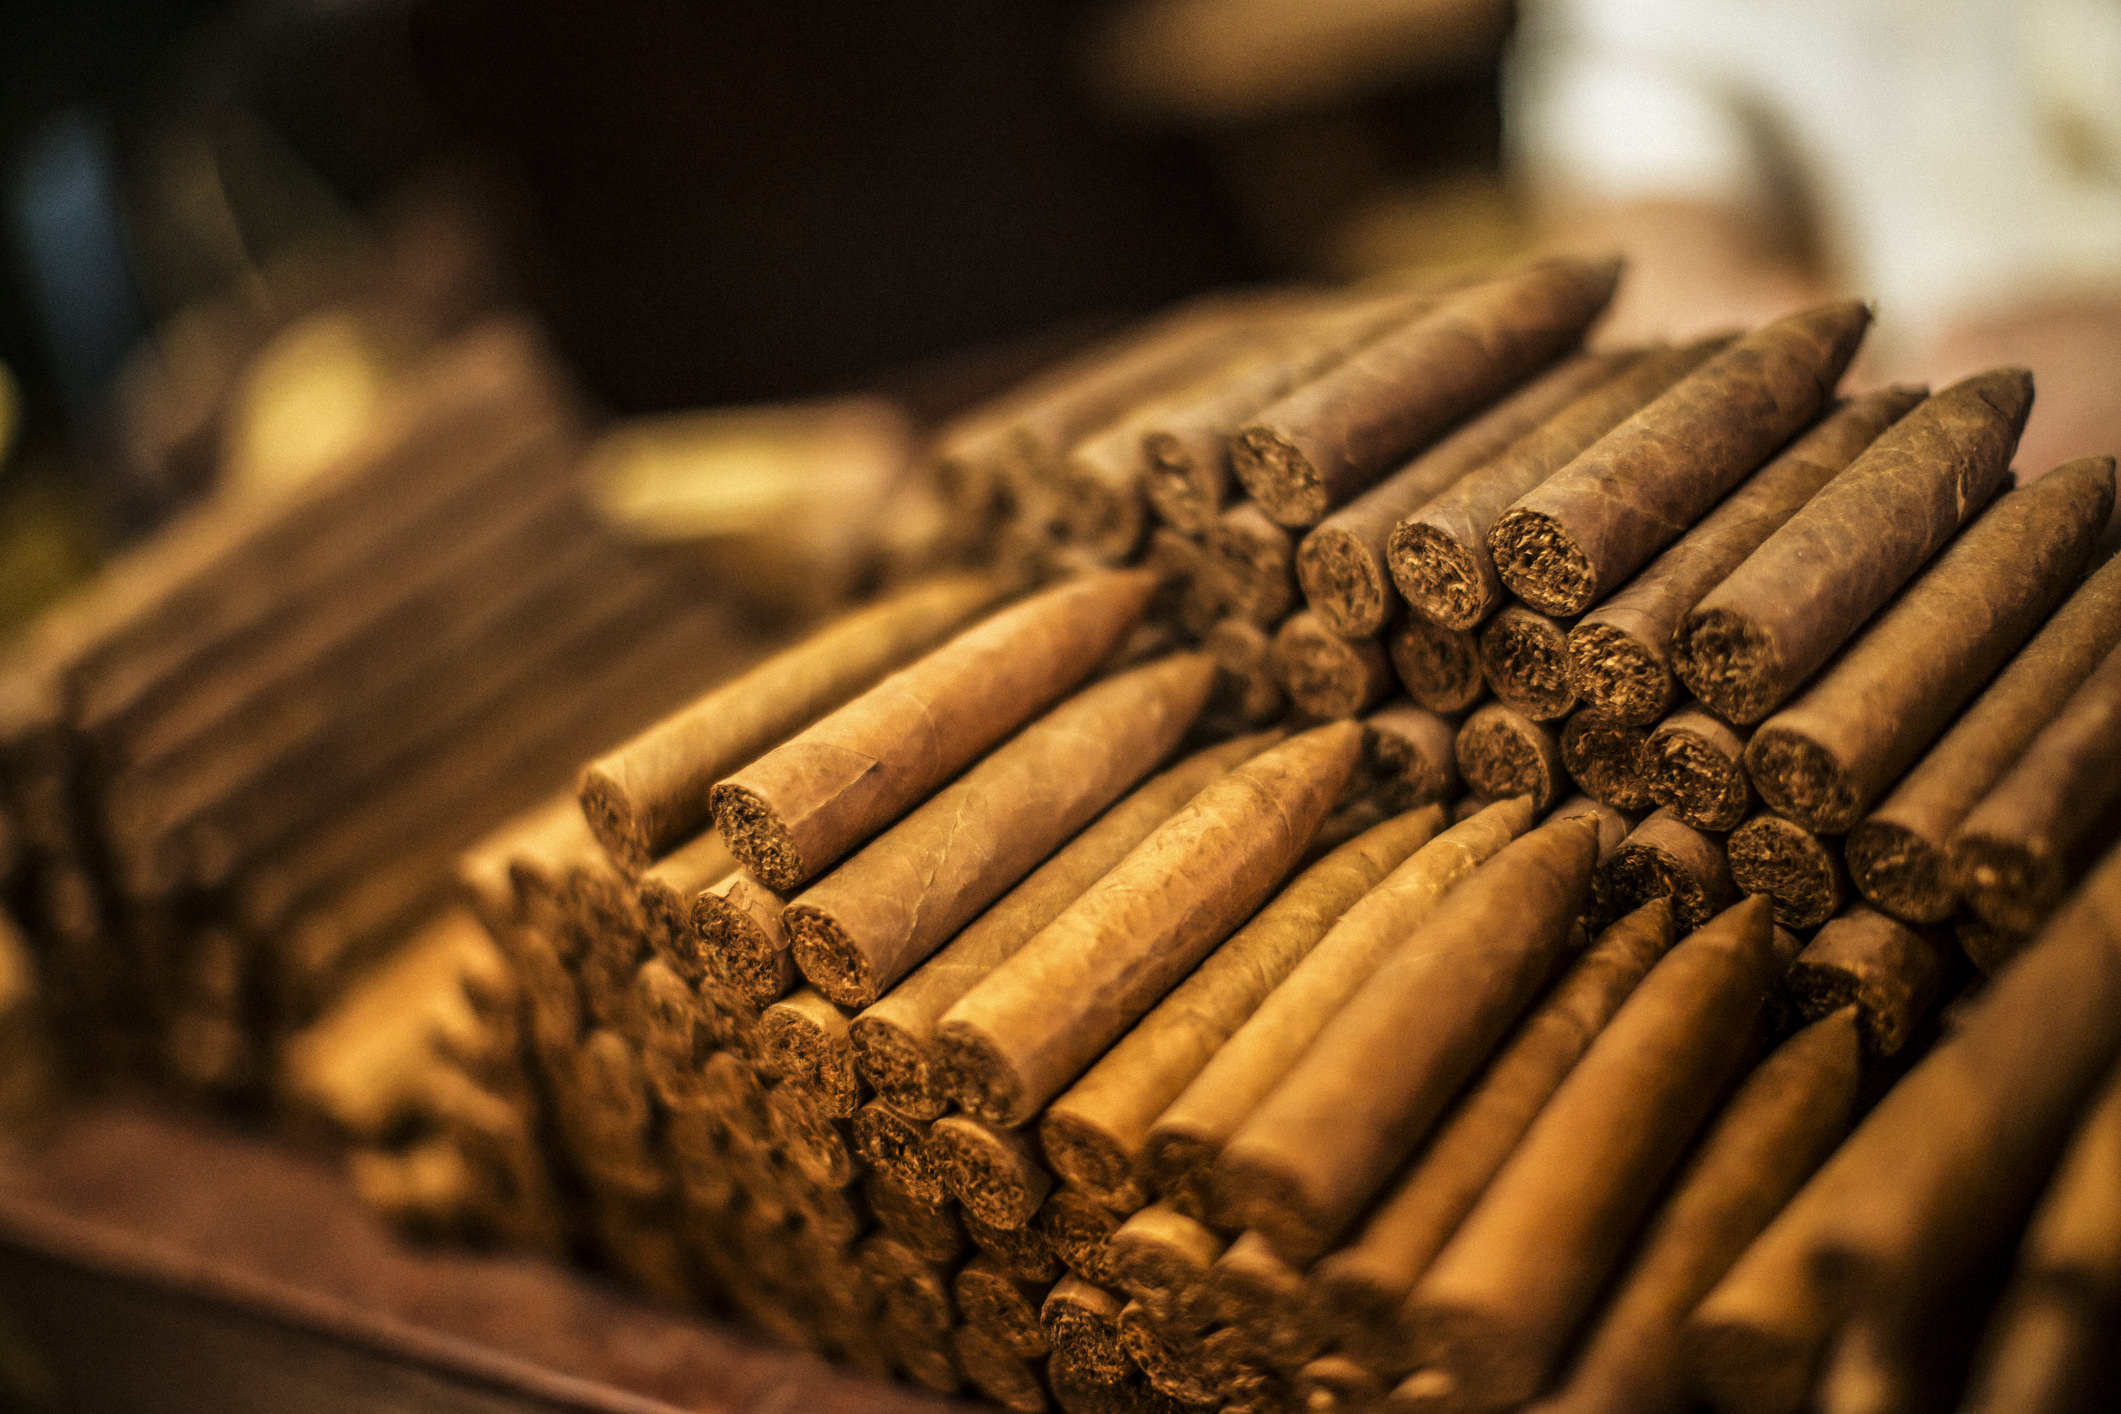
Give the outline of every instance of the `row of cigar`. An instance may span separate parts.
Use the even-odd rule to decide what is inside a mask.
[[[757,651],[760,635],[673,565],[645,556],[602,529],[575,484],[583,417],[537,334],[518,318],[496,313],[454,330],[414,357],[356,446],[321,472],[289,486],[233,486],[209,497],[44,615],[11,650],[0,685],[0,773],[13,845],[8,900],[31,936],[66,1034],[84,1041],[83,1065],[145,1070],[199,1091],[245,1090],[265,1082],[273,1038],[314,1018],[360,970],[391,949],[450,893],[454,856],[493,825],[553,791],[586,755],[675,707]]]

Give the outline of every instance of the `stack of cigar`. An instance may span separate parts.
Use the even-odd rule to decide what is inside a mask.
[[[360,968],[386,951],[448,896],[454,856],[491,826],[559,787],[585,755],[651,721],[757,652],[758,635],[675,566],[659,563],[600,528],[575,486],[582,422],[563,378],[526,325],[496,316],[440,343],[411,368],[358,446],[293,486],[240,486],[214,496],[47,614],[16,647],[0,687],[0,774],[22,864],[19,905],[72,1036],[95,1038],[97,1058],[163,1072],[192,1087],[219,1090],[260,1080],[259,1042],[310,1020]]]

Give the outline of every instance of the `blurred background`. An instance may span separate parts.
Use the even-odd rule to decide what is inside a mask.
[[[1675,335],[1763,318],[1830,289],[1875,296],[1882,320],[1862,377],[1946,377],[2004,360],[2034,366],[2041,391],[2022,471],[2121,441],[2110,387],[2121,353],[2121,13],[2110,0],[1051,0],[786,0],[767,6],[699,0],[15,0],[0,27],[0,618],[14,624],[104,553],[220,479],[296,478],[351,442],[397,368],[476,309],[505,300],[530,310],[596,411],[621,416],[860,393],[885,395],[916,429],[1120,319],[1209,286],[1500,260],[1543,244],[1626,249],[1635,262],[1607,337]]]

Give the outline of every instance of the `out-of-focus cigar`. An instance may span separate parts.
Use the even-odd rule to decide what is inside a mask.
[[[1736,894],[1722,844],[1681,821],[1668,809],[1659,809],[1636,827],[1603,867],[1607,906],[1630,909],[1654,897],[1670,898],[1676,922],[1683,934],[1700,927],[1735,901]]]
[[[1297,598],[1294,564],[1297,540],[1290,531],[1274,522],[1257,504],[1246,500],[1223,511],[1207,535],[1207,561],[1202,571],[1217,582],[1219,601],[1227,610],[1267,628],[1277,624],[1290,612]]]
[[[1047,1393],[1037,1371],[982,1328],[968,1324],[955,1327],[950,1332],[953,1354],[966,1379],[981,1395],[1012,1414],[1042,1414],[1048,1407]]]
[[[1672,664],[1672,637],[1683,616],[1875,439],[1923,398],[1923,389],[1892,387],[1849,400],[1797,439],[1602,604],[1585,614],[1570,633],[1570,675],[1583,698],[1626,722],[1646,725],[1672,710],[1680,693]]]
[[[2018,759],[2059,708],[2121,640],[2121,558],[2096,570],[2055,613],[1878,807],[1848,833],[1847,859],[1856,886],[1873,905],[1913,922],[1936,923],[1948,918],[1956,891],[1948,875],[1946,852],[1951,832]]]
[[[1212,661],[1200,654],[1176,655],[1098,682],[1036,720],[788,905],[782,919],[796,963],[813,986],[844,1007],[867,1006],[1169,754],[1203,709],[1215,676]]]
[[[851,1120],[851,1132],[858,1151],[868,1164],[906,1194],[922,1202],[938,1206],[947,1202],[950,1197],[937,1156],[930,1148],[927,1122],[908,1118],[880,1100],[863,1104]]]
[[[1673,940],[1670,902],[1658,898],[1609,927],[1559,982],[1450,1116],[1388,1197],[1372,1212],[1355,1242],[1324,1257],[1310,1274],[1307,1314],[1317,1338],[1390,1373],[1403,1374],[1411,1359],[1400,1316],[1408,1295],[1504,1163],[1542,1107],[1632,990]]]
[[[1054,1184],[1032,1138],[965,1115],[946,1115],[930,1127],[928,1144],[947,1187],[968,1212],[996,1228],[1024,1227]]]
[[[1279,523],[1310,526],[1361,492],[1426,441],[1562,354],[1574,344],[1609,299],[1619,275],[1617,262],[1545,261],[1452,295],[1428,315],[1375,340],[1327,373],[1265,410],[1240,429],[1232,445],[1232,468],[1251,494]]]
[[[1639,725],[1625,723],[1596,707],[1585,707],[1569,716],[1562,729],[1558,744],[1566,773],[1588,794],[1618,810],[1648,811],[1658,803],[1651,792],[1642,755],[1649,733]]]
[[[859,1105],[859,1084],[855,1073],[846,1012],[810,988],[802,987],[764,1010],[759,1024],[766,1066],[786,1083],[801,1086],[811,1092],[825,1112],[835,1118],[852,1119]]]
[[[1388,650],[1395,672],[1414,702],[1437,712],[1457,712],[1473,706],[1487,690],[1474,631],[1449,629],[1417,610],[1407,613],[1387,637]]]
[[[1456,1404],[1466,1409],[1502,1409],[1536,1394],[1687,1145],[1757,1043],[1761,1005],[1779,965],[1766,901],[1751,898],[1677,944],[1646,976],[1529,1127],[1526,1137],[1409,1298],[1408,1324],[1421,1362],[1442,1368],[1457,1381]]]
[[[1563,470],[1526,494],[1497,520],[1488,538],[1497,573],[1513,593],[1538,609],[1557,615],[1577,615],[1614,591],[1825,409],[1870,320],[1868,308],[1845,300],[1788,316],[1731,344],[1612,431]]]
[[[799,980],[781,919],[786,902],[748,869],[738,868],[694,896],[691,917],[692,944],[701,961],[701,973],[719,979],[756,1006],[766,1006],[784,996]]]
[[[1442,811],[1434,806],[1406,813],[1371,829],[1307,869],[1216,951],[1043,1113],[1039,1134],[1048,1163],[1069,1183],[1117,1207],[1138,1207],[1145,1199],[1137,1174],[1143,1141],[1151,1124],[1277,985],[1295,969],[1347,909],[1435,835],[1442,825]]]
[[[1724,341],[1605,357],[1608,376],[1595,382],[1563,408],[1482,466],[1405,518],[1391,533],[1387,553],[1395,584],[1411,605],[1447,626],[1472,630],[1499,606],[1506,596],[1488,548],[1488,536],[1497,520],[1512,504],[1570,463],[1608,432],[1713,355]]]
[[[1509,604],[1500,609],[1481,631],[1479,638],[1483,674],[1498,700],[1534,721],[1553,721],[1567,716],[1577,703],[1577,693],[1568,676],[1567,657],[1568,625],[1520,604]]]
[[[1125,1301],[1113,1292],[1076,1276],[1065,1276],[1055,1283],[1041,1307],[1041,1319],[1051,1352],[1057,1359],[1064,1354],[1114,1380],[1126,1374],[1127,1363],[1118,1341],[1118,1317]]]
[[[2022,757],[1970,811],[1949,840],[1948,871],[1960,897],[1979,919],[1999,929],[2029,933],[2061,899],[2088,846],[2099,844],[2121,791],[2121,647],[2109,653],[2032,740]],[[1994,970],[2009,954],[1976,957],[1983,970]]]
[[[1854,1008],[1843,1007],[1815,1021],[1772,1053],[1742,1085],[1715,1121],[1649,1229],[1557,1391],[1533,1406],[1541,1414],[1672,1414],[1689,1406],[1678,1338],[1681,1322],[1845,1134],[1854,1113],[1862,1070]]]
[[[1282,1258],[1262,1234],[1246,1231],[1233,1240],[1217,1259],[1207,1278],[1206,1300],[1214,1318],[1228,1325],[1247,1329],[1265,1346],[1271,1358],[1280,1363],[1299,1361],[1312,1352],[1297,1353],[1306,1338],[1299,1328],[1305,1300],[1305,1274]]]
[[[1386,550],[1395,526],[1467,475],[1494,458],[1616,371],[1621,361],[1607,355],[1581,355],[1569,359],[1470,420],[1313,528],[1299,547],[1295,568],[1309,605],[1336,632],[1350,638],[1378,634],[1397,616],[1401,601],[1392,581]]]
[[[1101,1286],[1116,1283],[1105,1244],[1122,1219],[1098,1201],[1073,1189],[1061,1188],[1052,1193],[1034,1216],[1033,1226],[1044,1235],[1053,1252],[1070,1271]]]
[[[1687,613],[1674,635],[1674,670],[1694,695],[1728,721],[1755,723],[1773,711],[1869,619],[2006,482],[2011,452],[2032,403],[2032,377],[2022,369],[2003,369],[1969,378],[1930,397],[1894,424]]]
[[[952,1284],[956,1304],[967,1325],[977,1327],[1020,1359],[1036,1359],[1047,1354],[1048,1340],[1040,1318],[1040,1305],[1046,1294],[1045,1284],[1023,1280],[988,1256],[980,1255],[967,1262],[958,1272]]]
[[[1298,710],[1313,719],[1327,720],[1358,715],[1381,701],[1394,687],[1393,672],[1381,643],[1375,638],[1345,639],[1332,632],[1316,614],[1302,610],[1283,621],[1274,636],[1269,658],[1276,678]]]
[[[2006,1411],[2089,1411],[2102,1388],[2113,1381],[2112,1321],[2121,1308],[2121,1071],[2117,1071],[2085,1114],[2036,1211],[2004,1295],[1990,1323],[1963,1407],[1970,1414],[2002,1414]]]
[[[1206,749],[1153,778],[1099,818],[854,1021],[850,1029],[862,1075],[897,1111],[928,1120],[942,1113],[948,1101],[931,1064],[934,1025],[955,1002],[1041,930],[1206,785],[1280,738],[1278,733],[1260,733]]]
[[[1145,1012],[1272,891],[1303,852],[1318,824],[1338,800],[1360,757],[1362,730],[1356,723],[1342,722],[1315,729],[1262,753],[1206,788],[1051,923],[962,997],[935,1027],[938,1056],[961,1106],[996,1123],[1023,1124]]]
[[[717,829],[733,852],[765,882],[785,893],[805,882],[885,827],[970,762],[1093,671],[1133,626],[1156,583],[1152,571],[1110,571],[1067,582],[992,616],[891,676],[712,789]]]
[[[1803,827],[1773,814],[1761,813],[1731,834],[1725,844],[1732,879],[1742,893],[1767,895],[1772,899],[1777,923],[1790,928],[1814,928],[1839,911],[1849,899],[1850,889],[1840,850]]]
[[[1748,737],[1697,706],[1688,706],[1670,715],[1649,734],[1642,757],[1643,774],[1654,799],[1687,824],[1698,829],[1724,831],[1735,829],[1753,812],[1756,797],[1742,759]]]
[[[1324,1027],[1399,944],[1423,923],[1450,889],[1527,828],[1533,815],[1528,801],[1514,799],[1491,806],[1424,845],[1353,906],[1238,1028],[1151,1126],[1142,1146],[1141,1170],[1150,1187],[1194,1217],[1207,1216],[1208,1177],[1227,1140],[1303,1056]]]
[[[1588,900],[1598,836],[1595,822],[1577,817],[1543,826],[1507,846],[1446,896],[1427,921],[1376,970],[1224,1147],[1216,1166],[1215,1197],[1223,1225],[1257,1229],[1291,1260],[1312,1260],[1338,1236],[1427,1132],[1440,1111],[1548,977],[1569,943],[1575,917]]]
[[[1746,769],[1762,799],[1779,813],[1821,833],[1847,832],[2075,584],[2114,505],[2113,459],[2088,458],[2062,467],[1998,501],[1957,539],[1807,691],[1758,726],[1746,748]]]
[[[1019,1282],[1043,1288],[1062,1277],[1062,1265],[1043,1233],[1035,1224],[1013,1229],[998,1228],[965,1214],[964,1225],[969,1238],[983,1256]]]
[[[1300,1407],[1318,1414],[1336,1414],[1340,1411],[1366,1410],[1375,1407],[1387,1393],[1387,1382],[1370,1366],[1342,1353],[1332,1353],[1307,1361],[1297,1372],[1293,1382],[1296,1395],[1302,1402]]]
[[[963,575],[919,583],[837,619],[803,641],[650,728],[584,768],[580,789],[583,810],[598,838],[623,869],[635,874],[709,825],[708,795],[714,784],[950,634],[997,599],[1006,586],[993,577]]]
[[[1118,1285],[1160,1322],[1196,1332],[1207,1324],[1206,1282],[1210,1269],[1225,1247],[1224,1240],[1203,1224],[1163,1204],[1152,1204],[1131,1214],[1107,1240],[1108,1259]]]
[[[1232,617],[1216,621],[1203,638],[1202,647],[1215,661],[1220,674],[1207,716],[1211,723],[1226,723],[1253,730],[1275,719],[1282,711],[1286,699],[1274,672],[1271,657],[1272,637],[1269,631],[1247,619]]]
[[[1461,776],[1470,790],[1487,799],[1502,799],[1521,794],[1530,798],[1541,812],[1561,798],[1570,784],[1555,733],[1501,703],[1489,703],[1472,713],[1461,727],[1454,750]]]
[[[1158,1319],[1153,1311],[1141,1301],[1130,1301],[1122,1309],[1117,1322],[1122,1349],[1140,1366],[1152,1389],[1180,1403],[1192,1405],[1213,1404],[1217,1392],[1194,1333],[1173,1327]]]
[[[1376,784],[1387,808],[1406,810],[1453,796],[1458,790],[1455,750],[1457,724],[1444,716],[1404,701],[1390,703],[1365,717],[1364,774]]]
[[[1913,928],[1861,905],[1851,908],[1824,925],[1792,965],[1785,983],[1802,1016],[1815,1020],[1853,1002],[1857,1008],[1863,1042],[1872,1055],[1893,1056],[1901,1050],[1943,990],[1950,973],[1944,941],[1930,932]]]
[[[660,859],[639,875],[636,884],[639,907],[647,925],[649,942],[656,955],[690,983],[697,984],[706,974],[707,964],[693,920],[701,895],[736,872],[738,864],[712,830]]]

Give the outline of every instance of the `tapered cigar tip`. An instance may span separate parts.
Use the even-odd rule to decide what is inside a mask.
[[[2016,432],[2021,431],[2034,400],[2034,377],[2029,369],[2018,366],[2005,366],[1974,375],[1945,390],[1947,394],[1963,389],[1984,402]]]

